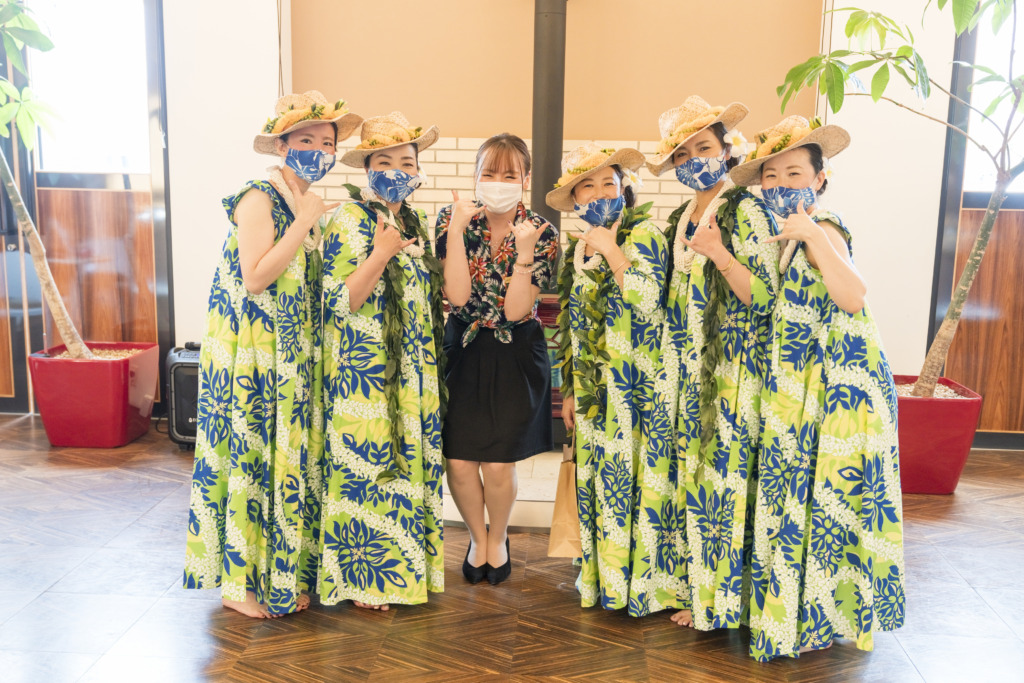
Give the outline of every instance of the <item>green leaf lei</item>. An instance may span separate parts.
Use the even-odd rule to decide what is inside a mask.
[[[606,325],[607,301],[615,279],[609,270],[603,267],[584,271],[585,275],[595,282],[597,286],[585,292],[582,307],[585,315],[592,325],[586,331],[573,331],[570,326],[569,301],[574,279],[574,254],[580,242],[579,238],[570,236],[570,242],[563,256],[563,262],[558,278],[560,311],[558,315],[559,343],[557,367],[561,368],[563,397],[576,399],[576,411],[584,411],[587,419],[593,419],[606,401],[607,388],[597,360],[611,361],[611,357],[606,348]],[[621,246],[637,224],[650,219],[649,211],[654,203],[649,202],[641,206],[624,210],[616,234],[616,244]],[[582,351],[579,358],[573,358],[571,337],[575,333]],[[580,392],[574,397],[574,378],[579,380]]]
[[[409,473],[408,465],[401,453],[401,445],[405,430],[400,416],[399,391],[401,384],[400,361],[402,353],[402,333],[406,325],[410,324],[408,311],[402,304],[404,293],[403,270],[397,259],[393,258],[388,262],[383,276],[385,287],[384,291],[383,338],[386,358],[384,391],[388,408],[392,465],[376,477],[379,484]],[[426,227],[416,212],[404,201],[395,222],[404,239],[417,238],[425,250],[422,259],[430,277],[430,305],[434,339],[441,421],[443,422],[447,405],[447,388],[444,380],[446,359],[442,346],[444,324],[442,295],[443,289],[443,266],[432,252],[432,247]],[[388,207],[381,202],[364,200],[358,187],[347,183],[345,187],[353,200],[387,217],[395,218]]]
[[[718,404],[717,397],[718,389],[715,371],[723,355],[723,349],[720,341],[721,331],[726,319],[726,307],[723,303],[731,290],[725,278],[709,258],[704,265],[704,274],[707,284],[708,296],[702,323],[704,344],[701,350],[702,364],[700,371],[700,394],[699,399],[701,431],[701,451],[709,444],[714,436]],[[717,223],[721,232],[723,244],[732,253],[731,236],[735,227],[736,216],[740,202],[747,196],[745,187],[735,186],[725,191],[721,196],[724,201],[719,207],[717,213]],[[669,216],[666,236],[669,245],[674,244],[681,215],[692,200],[685,202]],[[673,273],[671,262],[669,272]]]

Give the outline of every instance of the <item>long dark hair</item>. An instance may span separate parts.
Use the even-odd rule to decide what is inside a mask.
[[[715,122],[710,128],[722,146],[724,151],[726,147],[730,147],[725,138],[727,132],[723,123],[719,122]],[[727,160],[726,165],[727,169],[730,170],[739,164],[739,160],[734,154]]]

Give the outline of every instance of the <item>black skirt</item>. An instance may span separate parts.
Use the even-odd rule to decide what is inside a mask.
[[[446,324],[443,346],[447,357],[446,384],[449,391],[448,408],[442,434],[445,457],[452,459],[486,462],[513,463],[553,449],[551,394],[551,367],[543,327],[538,320],[528,320],[512,329],[512,343],[503,343],[496,339],[492,329],[481,327],[475,339],[464,348],[461,341],[468,324],[450,314]]]

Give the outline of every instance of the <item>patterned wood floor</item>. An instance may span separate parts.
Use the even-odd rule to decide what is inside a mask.
[[[306,613],[271,621],[254,621],[220,607],[217,592],[187,592],[179,588],[185,530],[191,458],[153,431],[135,444],[113,451],[50,449],[37,419],[0,415],[0,681],[358,681],[612,680],[631,681],[1024,681],[1024,453],[975,451],[956,496],[908,496],[905,500],[908,572],[908,624],[899,633],[879,636],[874,652],[859,652],[848,643],[796,659],[758,665],[747,656],[745,632],[698,633],[674,627],[663,614],[639,620],[597,609],[581,610],[573,587],[574,571],[563,561],[545,557],[546,536],[513,535],[514,576],[500,587],[466,585],[458,570],[468,540],[463,530],[447,530],[447,591],[425,606],[397,608],[387,613],[315,605]]]

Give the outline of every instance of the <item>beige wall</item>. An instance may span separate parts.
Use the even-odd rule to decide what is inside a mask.
[[[749,136],[781,118],[775,89],[790,66],[819,51],[822,0],[733,0],[716,3],[699,3],[676,0],[569,0],[567,13],[565,132],[566,139],[656,140],[658,115],[691,94],[700,94],[715,105],[740,99],[752,109],[742,128]],[[400,109],[416,124],[437,123],[444,135],[481,138],[505,130],[531,138],[534,3],[530,0],[382,0],[371,2],[338,2],[334,0],[294,0],[292,4],[292,73],[295,90],[320,89],[330,98],[345,97],[356,111],[367,116]],[[815,99],[807,93],[787,113],[813,114]],[[759,36],[781,37],[762,47],[750,47]]]
[[[356,112],[368,117],[400,109],[415,125],[437,124],[444,135],[488,136],[504,129],[528,137],[532,110],[533,1],[523,0],[378,0],[358,2],[331,0],[292,0],[292,70],[295,90],[319,89],[330,99],[344,97]]]

